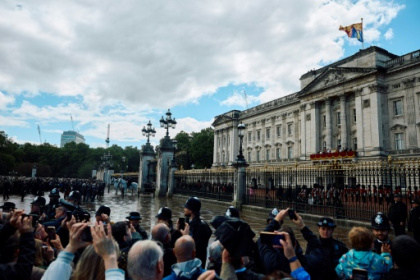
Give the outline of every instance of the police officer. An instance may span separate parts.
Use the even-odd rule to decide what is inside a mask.
[[[168,207],[161,207],[158,211],[157,216],[156,214],[157,222],[158,223],[164,223],[169,227],[171,236],[170,246],[173,248],[177,239],[183,235],[181,234],[179,226],[179,222],[177,222],[176,229],[174,229],[172,219],[172,210]]]
[[[392,243],[389,237],[390,224],[389,220],[387,216],[381,212],[378,212],[377,214],[372,217],[371,222],[372,231],[376,238],[374,242],[374,246],[373,251],[374,252],[378,254],[381,254],[381,248],[383,244],[387,244],[392,245]]]
[[[416,199],[412,201],[412,207],[413,207],[410,211],[410,213],[408,223],[408,231],[412,232],[414,238],[420,245],[420,200]]]
[[[338,279],[338,278],[335,272],[335,267],[337,266],[342,255],[348,252],[348,249],[344,243],[337,239],[333,238],[333,234],[336,227],[337,226],[331,218],[327,217],[322,217],[317,224],[318,227],[319,237],[325,268],[325,279]],[[309,254],[311,251],[307,249],[305,254]]]
[[[186,233],[189,230],[189,235],[193,237],[196,247],[196,257],[200,259],[202,263],[201,265],[203,269],[206,263],[208,242],[212,232],[210,228],[207,223],[200,218],[201,202],[197,197],[190,197],[184,205],[184,214],[187,218],[186,222],[189,224],[189,229],[186,228]]]
[[[53,188],[50,193],[49,196],[50,200],[48,204],[47,204],[45,208],[46,220],[50,220],[55,219],[56,209],[58,206],[59,208],[59,200],[60,196],[59,191],[57,188]]]
[[[36,214],[40,217],[42,216],[46,202],[46,200],[44,197],[40,196],[36,196],[33,200],[31,204],[31,214]]]
[[[240,214],[238,209],[233,206],[231,206],[226,210],[225,215],[227,217],[232,218],[236,218],[240,219]]]
[[[398,193],[394,195],[394,203],[392,203],[389,209],[389,212],[388,217],[392,224],[394,229],[395,235],[396,236],[401,235],[405,233],[405,225],[407,218],[407,207],[402,201],[401,195],[402,194]]]
[[[79,191],[71,191],[69,195],[67,201],[74,205],[77,208],[81,203],[82,197]]]

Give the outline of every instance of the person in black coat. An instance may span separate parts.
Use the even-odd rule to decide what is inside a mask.
[[[385,275],[385,280],[412,280],[420,278],[420,244],[411,237],[406,235],[402,235],[395,238],[393,243],[392,254],[392,259],[394,263],[394,267]]]
[[[189,226],[185,229],[188,233],[194,240],[196,248],[196,257],[200,259],[202,263],[200,267],[204,268],[206,263],[207,257],[207,250],[209,239],[212,234],[212,231],[209,226],[205,221],[200,218],[201,202],[197,197],[190,197],[184,205],[184,214],[186,217],[186,222]]]
[[[408,222],[408,231],[412,232],[414,238],[420,245],[420,202],[417,198],[412,203],[413,208],[410,211]]]
[[[394,203],[390,206],[389,211],[388,217],[392,224],[394,229],[395,235],[396,237],[405,233],[405,226],[407,218],[407,206],[402,201],[401,194],[398,193],[394,195]]]

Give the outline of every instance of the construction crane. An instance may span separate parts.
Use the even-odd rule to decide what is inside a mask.
[[[72,115],[71,116],[71,122],[73,130],[74,131],[75,131],[74,126]]]
[[[42,146],[42,142],[41,133],[40,126],[38,125],[37,124],[38,134],[39,132],[40,143]]]
[[[109,147],[110,137],[110,124],[108,124],[107,135],[107,137],[105,141],[106,143],[106,149],[110,148]]]

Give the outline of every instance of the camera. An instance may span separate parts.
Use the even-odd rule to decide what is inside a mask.
[[[185,228],[185,218],[179,218],[178,220],[179,230],[184,230]]]
[[[22,222],[25,217],[26,217],[30,218],[28,217],[32,217],[32,227],[35,228],[36,228],[37,224],[38,224],[39,216],[40,215],[34,214],[24,214],[21,216]]]
[[[292,220],[296,220],[298,219],[295,213],[295,210],[293,209],[288,209],[288,214],[290,219]]]
[[[92,242],[91,228],[90,226],[89,226],[85,228],[81,234],[81,238],[83,241]]]

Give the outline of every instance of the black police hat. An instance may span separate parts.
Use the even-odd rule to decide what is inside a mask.
[[[415,199],[410,203],[415,204],[416,204],[420,205],[420,200],[419,199]]]
[[[336,226],[336,225],[333,220],[333,219],[326,217],[322,217],[317,224],[320,227],[326,227],[335,228]]]
[[[379,212],[371,218],[371,226],[373,229],[380,230],[389,230],[390,228],[389,220],[387,216],[381,212]]]
[[[81,202],[81,197],[82,199],[80,192],[78,191],[73,191],[71,192],[70,193],[68,199],[71,200],[69,199],[76,201]]]
[[[109,216],[110,216],[111,211],[110,207],[109,207],[105,205],[101,205],[96,212],[95,216],[101,216],[101,214],[105,214]]]
[[[63,206],[64,207],[69,211],[74,211],[76,208],[73,204],[61,198],[59,200],[59,206]]]
[[[216,230],[215,235],[223,246],[227,249],[230,255],[235,258],[245,256],[250,256],[253,246],[253,238],[255,234],[251,229],[247,223],[241,220],[237,219],[229,219],[221,224]]]
[[[129,216],[126,217],[126,219],[131,220],[142,220],[141,216],[139,212],[130,212]]]
[[[156,218],[164,220],[169,221],[172,219],[172,212],[170,208],[166,207],[161,207],[158,212],[156,216]]]
[[[41,207],[44,207],[46,203],[46,199],[44,197],[38,196],[34,198],[31,204],[33,204],[37,205]]]
[[[57,188],[53,188],[50,193],[49,196],[50,197],[55,197],[60,198],[59,190]]]
[[[215,216],[210,220],[210,224],[217,230],[219,226],[223,224],[224,222],[229,221],[235,220],[239,220],[239,219],[235,217],[219,216]]]
[[[226,211],[225,216],[230,217],[240,218],[239,210],[236,208],[232,206],[230,206]]]
[[[4,202],[4,205],[0,206],[0,208],[2,208],[4,212],[8,212],[12,210],[16,209],[16,207],[15,203],[11,202]]]
[[[201,203],[199,199],[196,197],[190,197],[186,202],[184,205],[184,207],[196,213],[200,212],[201,207]]]

